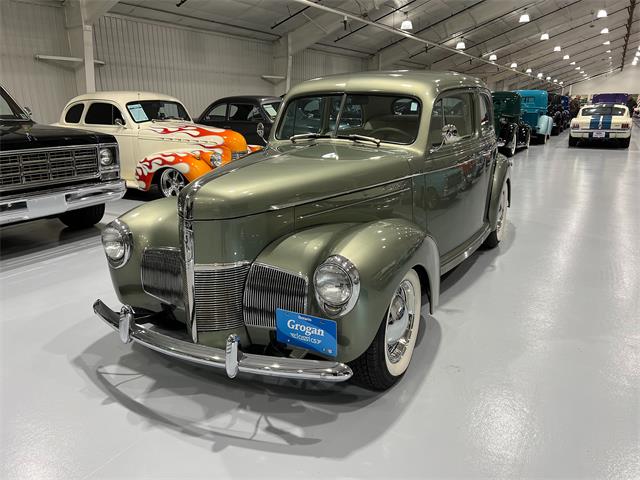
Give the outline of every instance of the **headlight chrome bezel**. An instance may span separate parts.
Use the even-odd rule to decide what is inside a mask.
[[[331,318],[338,318],[343,316],[350,312],[354,307],[359,297],[360,289],[360,280],[359,273],[355,265],[348,259],[341,255],[332,255],[319,265],[316,269],[313,276],[313,282],[315,297],[318,304],[323,311]],[[351,292],[349,296],[344,302],[338,303],[329,303],[322,295],[318,287],[318,274],[325,268],[329,266],[337,269],[343,273],[346,280],[348,280]]]
[[[121,268],[123,266],[127,263],[130,257],[132,248],[133,240],[132,234],[126,223],[118,219],[117,218],[106,226],[101,235],[101,240],[106,257],[110,266],[115,269]],[[113,258],[107,255],[105,245],[105,233],[109,230],[116,230],[120,236],[124,252],[120,258]]]
[[[210,163],[212,168],[216,168],[221,166],[223,165],[223,161],[222,156],[219,152],[213,151],[211,151],[210,159]]]
[[[112,149],[108,147],[100,147],[98,153],[100,166],[104,168],[110,167],[114,165],[115,161],[115,155]]]

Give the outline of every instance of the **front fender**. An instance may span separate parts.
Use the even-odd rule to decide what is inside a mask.
[[[277,267],[307,277],[309,284],[308,300],[308,313],[322,317],[327,316],[320,308],[315,299],[313,288],[313,275],[317,266],[330,256],[338,254],[347,258],[356,265],[360,276],[360,295],[353,310],[337,321],[338,325],[338,360],[345,362],[351,361],[360,356],[370,345],[386,312],[390,300],[401,279],[409,269],[416,268],[429,296],[431,312],[437,306],[439,297],[440,268],[438,247],[432,237],[414,224],[404,219],[386,219],[363,224],[344,223],[324,225],[303,230],[275,242],[265,249],[257,258],[257,262]],[[265,333],[261,329],[248,327],[252,339]]]
[[[490,201],[488,214],[491,231],[495,230],[497,223],[498,206],[500,198],[500,194],[505,183],[507,181],[508,189],[508,200],[510,205],[511,196],[510,175],[511,163],[503,154],[498,154],[496,160],[496,165],[493,176]]]

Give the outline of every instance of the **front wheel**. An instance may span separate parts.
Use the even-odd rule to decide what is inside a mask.
[[[161,174],[158,180],[158,187],[163,197],[177,196],[180,192],[187,184],[188,182],[181,172],[172,168],[167,168],[161,172]]]
[[[77,229],[88,228],[100,222],[105,212],[105,204],[100,204],[75,210],[68,211],[59,215],[59,218],[64,224],[73,229]]]
[[[497,221],[495,230],[491,232],[484,242],[483,247],[490,249],[497,247],[503,238],[507,220],[508,198],[508,187],[506,181],[501,192],[500,196],[497,215]]]
[[[528,149],[530,145],[531,137],[531,133],[529,130],[527,133],[526,142],[524,146],[524,149]]]
[[[386,390],[395,384],[405,373],[411,360],[415,345],[419,328],[421,309],[421,287],[419,278],[415,270],[411,269],[407,272],[398,285],[390,301],[387,311],[372,343],[364,353],[350,364],[354,372],[354,382],[373,390]]]
[[[517,138],[517,132],[515,131],[514,130],[511,141],[511,146],[505,150],[505,154],[507,157],[511,157],[515,154],[516,150]]]

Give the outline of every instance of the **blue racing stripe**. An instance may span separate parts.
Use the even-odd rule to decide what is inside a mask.
[[[595,115],[591,117],[589,129],[598,129],[599,124],[601,115],[600,116]]]
[[[602,128],[605,129],[609,129],[611,128],[612,120],[612,115],[606,115],[603,117],[602,124]]]

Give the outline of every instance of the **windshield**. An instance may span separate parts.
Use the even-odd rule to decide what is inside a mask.
[[[295,135],[311,134],[332,136],[357,135],[376,138],[384,142],[400,144],[412,144],[417,137],[420,119],[421,107],[419,100],[403,95],[333,94],[322,95],[296,98],[288,102],[276,133],[276,139],[287,139]]]
[[[150,121],[175,120],[183,120],[190,121],[191,119],[182,104],[173,101],[155,100],[149,100],[145,101],[131,102],[126,105],[129,113],[134,122],[138,123]]]
[[[607,106],[601,105],[603,106],[586,107],[582,109],[581,116],[606,115],[611,115],[618,116],[625,115],[625,109],[621,107]]]
[[[0,88],[0,120],[21,120],[19,121],[29,120],[28,115],[24,112],[20,108],[11,98],[5,91],[6,90]]]
[[[277,112],[281,104],[281,101],[274,101],[276,102],[271,102],[262,104],[262,106],[264,110],[267,114],[271,120],[274,120],[277,114]]]

